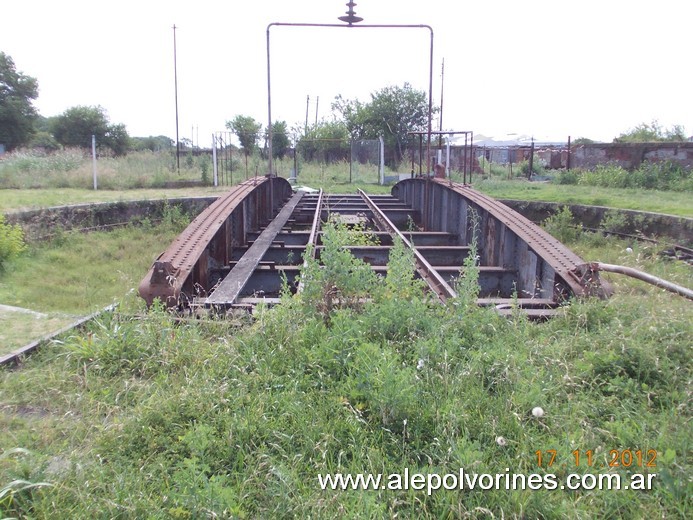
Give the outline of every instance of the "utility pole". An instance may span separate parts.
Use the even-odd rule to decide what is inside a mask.
[[[316,98],[316,102],[315,121],[315,126],[317,129],[318,119],[318,114],[319,100],[319,96],[317,96]]]
[[[441,83],[440,106],[439,129],[440,134],[439,135],[439,147],[443,146],[442,145],[443,117],[443,105],[444,83],[444,59],[443,57],[441,68]]]
[[[179,131],[178,99],[177,63],[176,34],[177,27],[174,23],[173,28],[173,35],[174,57],[174,82],[175,104],[176,132],[176,159],[177,171],[180,175],[180,154]]]
[[[532,135],[531,142],[529,160],[529,169],[527,177],[529,181],[531,179],[533,171],[533,166],[534,144],[534,139]]]

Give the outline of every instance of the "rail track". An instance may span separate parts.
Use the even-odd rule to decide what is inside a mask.
[[[294,192],[286,179],[266,177],[247,181],[235,187],[200,214],[156,261],[140,284],[139,293],[150,304],[158,297],[170,307],[202,306],[215,309],[248,308],[263,302],[270,305],[278,302],[283,278],[296,290],[300,290],[300,273],[308,244],[319,260],[322,247],[320,227],[331,216],[345,223],[365,225],[378,239],[378,245],[353,245],[350,253],[366,262],[378,273],[385,274],[394,237],[399,237],[414,253],[417,274],[443,303],[456,295],[453,288],[456,278],[463,274],[463,266],[473,241],[477,245],[480,293],[479,305],[495,305],[503,313],[513,301],[532,318],[545,318],[555,313],[555,308],[570,297],[594,294],[607,297],[611,292],[591,266],[539,227],[506,206],[464,185],[431,179],[407,179],[394,186],[390,195],[334,194]]]

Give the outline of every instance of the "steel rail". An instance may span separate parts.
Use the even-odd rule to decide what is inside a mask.
[[[310,251],[310,258],[314,260],[316,253],[318,232],[321,224],[321,216],[323,204],[323,195],[324,193],[322,188],[320,188],[316,205],[316,208],[313,217],[311,229],[306,246],[306,251]],[[304,287],[304,283],[302,279],[298,283],[297,292],[299,293],[303,291]],[[303,267],[304,271],[308,265],[308,258],[304,258]]]
[[[399,237],[402,241],[413,253],[415,258],[416,270],[422,278],[444,304],[448,299],[454,298],[458,295],[452,288],[413,245],[405,236],[389,219],[375,203],[370,198],[363,190],[359,189],[358,192],[371,210],[374,218],[381,230],[389,232],[393,236]]]

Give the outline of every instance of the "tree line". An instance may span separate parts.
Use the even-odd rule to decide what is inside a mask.
[[[306,159],[329,162],[349,158],[350,141],[382,138],[385,144],[386,162],[392,166],[399,165],[408,150],[418,145],[418,136],[411,133],[427,131],[429,105],[426,93],[415,89],[407,82],[402,86],[389,86],[372,93],[369,101],[349,100],[339,95],[333,100],[331,117],[310,126],[289,128],[285,120],[273,122],[272,154],[280,159],[294,146]],[[94,135],[100,148],[109,150],[115,155],[123,155],[132,150],[170,150],[176,143],[167,136],[129,137],[125,125],[111,123],[105,109],[100,106],[74,106],[55,117],[42,117],[32,104],[38,96],[38,80],[18,71],[11,57],[0,50],[0,142],[9,151],[21,147],[34,147],[50,150],[71,146],[84,148],[91,146],[91,136]],[[234,132],[246,156],[267,149],[268,129],[263,130],[262,124],[249,115],[237,115],[226,123],[226,127]],[[686,141],[685,129],[679,124],[668,130],[655,121],[643,123],[615,138],[613,142],[639,142]],[[260,150],[259,141],[264,136],[264,146]],[[433,115],[439,111],[437,107],[432,107]],[[585,143],[591,140],[582,138]]]
[[[410,133],[426,131],[428,123],[428,101],[426,93],[415,89],[407,82],[402,86],[389,86],[372,93],[370,101],[348,100],[339,95],[333,100],[331,118],[322,120],[311,126],[289,128],[285,121],[272,122],[272,145],[273,155],[278,158],[283,157],[291,147],[292,137],[296,148],[305,159],[329,162],[348,158],[350,140],[383,139],[387,153],[386,161],[390,164],[398,164],[408,148],[417,144],[419,139]],[[235,133],[246,156],[259,151],[259,140],[264,136],[265,148],[269,137],[267,129],[262,134],[262,124],[249,115],[238,115],[226,123],[227,128]],[[438,109],[434,107],[432,112],[436,113]]]
[[[38,98],[38,83],[37,79],[18,71],[12,58],[0,50],[0,143],[9,151],[23,147],[39,148],[50,151],[65,147],[90,147],[93,134],[101,150],[108,150],[115,155],[125,155],[129,150],[148,149],[155,151],[172,148],[174,141],[165,136],[153,136],[142,138],[133,138],[129,136],[124,124],[111,123],[105,109],[100,106],[77,106],[69,108],[58,116],[48,117],[41,116],[33,105],[33,101]]]

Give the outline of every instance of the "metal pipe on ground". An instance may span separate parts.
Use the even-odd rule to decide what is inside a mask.
[[[684,287],[636,269],[624,266],[609,264],[598,262],[594,262],[590,264],[593,271],[599,271],[623,274],[651,284],[682,296],[693,301],[693,290]]]

